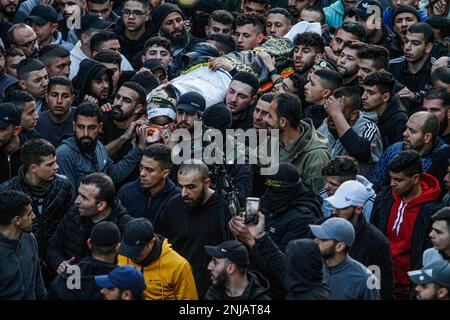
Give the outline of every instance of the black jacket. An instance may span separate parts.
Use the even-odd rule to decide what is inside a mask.
[[[323,275],[322,271],[323,265],[322,259],[319,248],[314,244],[312,240],[302,239],[290,241],[284,255],[267,234],[257,241],[252,249],[252,254],[261,266],[274,277],[276,277],[288,292],[287,300],[330,300],[330,291],[323,281]]]
[[[21,162],[20,155],[23,142],[22,140],[19,147],[9,153],[6,152],[3,147],[0,147],[0,183],[2,183],[13,178],[13,177],[17,176],[20,167],[22,163]]]
[[[118,192],[117,197],[126,208],[131,216],[135,218],[144,217],[150,220],[154,224],[167,205],[169,199],[180,192],[179,188],[167,177],[165,185],[159,192],[154,195],[151,195],[148,189],[143,189],[138,178],[136,181],[125,184]]]
[[[441,191],[441,197],[445,196],[447,189],[444,179],[448,171],[449,164],[448,159],[450,159],[450,146],[445,146],[433,154],[432,163],[428,173],[432,175],[438,179],[440,185]]]
[[[244,131],[248,129],[253,128],[253,114],[255,107],[256,106],[250,106],[242,112],[237,119],[233,119],[232,122],[231,129],[237,130],[238,129],[243,129]]]
[[[378,120],[377,125],[380,131],[382,139],[383,145],[383,149],[386,150],[392,144],[403,140],[403,132],[405,131],[406,123],[408,119],[408,115],[405,108],[400,100],[399,96],[396,93],[391,99],[387,108]]]
[[[228,222],[230,217],[221,198],[220,198],[215,191],[207,201],[198,208],[193,211],[189,211],[185,208],[180,194],[173,196],[168,202],[165,210],[159,217],[155,224],[155,232],[165,236],[172,245],[174,249],[191,263],[199,297],[203,297],[207,290],[211,284],[210,277],[207,267],[210,260],[205,251],[204,245],[217,245],[232,238],[228,226]]]
[[[33,221],[33,232],[37,240],[40,258],[46,261],[47,255],[46,250],[48,246],[50,239],[53,235],[59,223],[71,206],[75,198],[75,193],[73,188],[69,181],[63,176],[57,175],[54,179],[48,192],[45,196],[42,203],[40,203],[39,198],[33,195],[31,190],[22,177],[19,175],[14,178],[0,185],[0,192],[8,190],[16,190],[21,191],[29,195],[33,200],[32,204],[36,217]],[[41,213],[38,207],[40,204],[43,208]]]
[[[85,257],[78,264],[80,271],[81,278],[80,281],[80,289],[74,288],[69,289],[67,286],[67,282],[71,283],[69,278],[74,274],[65,271],[57,276],[52,283],[49,289],[49,298],[53,300],[103,300],[103,296],[100,292],[101,288],[96,285],[94,277],[100,275],[105,275],[110,273],[117,265],[97,260],[91,257]]]
[[[411,250],[411,270],[420,269],[422,255],[424,251],[432,246],[429,236],[431,229],[431,217],[440,207],[440,205],[434,202],[430,202],[423,205],[420,210],[419,214],[415,221],[411,241],[412,245]],[[394,200],[391,187],[384,187],[377,195],[374,201],[371,218],[371,223],[379,229],[383,234],[387,235],[387,227],[392,206],[393,206]]]
[[[66,214],[59,224],[53,237],[50,239],[49,246],[47,253],[51,269],[56,271],[62,261],[75,257],[75,263],[78,263],[81,259],[91,255],[87,246],[87,240],[89,237],[94,224],[91,219],[85,217],[81,217],[76,207],[74,205],[71,210]],[[126,209],[122,206],[118,200],[115,200],[112,205],[110,215],[101,221],[109,221],[115,223],[119,228],[122,234],[127,223],[132,219],[127,213]]]
[[[325,110],[323,105],[308,105],[310,106],[306,106],[303,112],[303,117],[312,119],[313,123],[315,129],[318,129],[322,124],[325,118],[327,118],[327,113]]]
[[[367,221],[362,214],[355,228],[355,239],[354,244],[350,247],[349,254],[352,258],[358,261],[367,267],[372,266],[378,266],[381,271],[381,288],[380,293],[383,300],[392,300],[394,295],[393,272],[393,268],[389,241],[383,233],[373,225]],[[320,219],[315,224],[321,225],[324,222],[332,216]]]
[[[241,296],[237,298],[235,297],[231,298],[234,300],[270,300],[269,296],[267,296],[266,292],[269,286],[269,282],[261,275],[255,272],[247,272],[248,285]],[[229,300],[230,298],[226,296],[224,287],[217,285],[212,285],[208,290],[204,298],[206,300]]]

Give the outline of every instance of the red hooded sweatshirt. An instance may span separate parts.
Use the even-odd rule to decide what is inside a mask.
[[[401,198],[393,191],[394,202],[390,212],[387,229],[387,236],[390,242],[394,273],[394,283],[397,285],[409,285],[410,281],[406,273],[410,270],[411,251],[412,245],[411,241],[415,222],[418,215],[423,204],[437,200],[440,193],[440,188],[438,180],[431,175],[423,172],[421,183],[422,191],[421,195],[407,202],[403,202]]]

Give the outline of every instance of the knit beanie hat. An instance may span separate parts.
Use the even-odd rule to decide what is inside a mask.
[[[209,127],[217,129],[223,132],[231,127],[232,120],[232,116],[231,112],[224,103],[219,103],[212,106],[208,107],[202,115],[202,119],[205,125]]]
[[[249,72],[241,71],[237,73],[236,74],[232,80],[240,81],[241,82],[249,85],[250,86],[251,86],[255,93],[257,92],[260,87],[260,83],[257,77],[253,74]]]
[[[161,25],[164,20],[170,13],[175,12],[179,12],[183,18],[184,20],[185,18],[183,12],[180,8],[180,7],[174,4],[170,3],[165,3],[155,8],[152,14],[152,20],[155,27],[157,31],[159,30]]]
[[[420,23],[420,17],[418,12],[414,7],[406,5],[400,5],[402,6],[398,6],[394,11],[392,17],[392,23],[394,23],[394,20],[397,15],[401,13],[410,13],[414,14],[417,18]]]
[[[275,190],[280,188],[287,187],[297,184],[300,179],[300,175],[296,167],[290,163],[286,162],[280,163],[278,172],[274,175],[270,176],[266,179],[266,185],[270,188],[275,189]]]

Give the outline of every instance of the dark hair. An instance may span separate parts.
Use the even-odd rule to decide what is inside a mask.
[[[389,163],[389,170],[393,172],[398,173],[403,172],[406,176],[411,177],[417,174],[421,174],[423,169],[422,161],[418,153],[414,150],[406,150],[401,152],[392,159]]]
[[[424,134],[429,133],[431,133],[433,138],[432,141],[434,142],[438,138],[439,130],[439,121],[437,117],[434,113],[422,111],[419,111],[412,115],[410,116],[412,116],[420,112],[422,114],[426,116],[426,117],[425,121],[424,121],[421,129]]]
[[[204,181],[205,180],[209,177],[209,170],[207,165],[203,162],[200,160],[193,159],[185,161],[180,165],[178,172],[178,175],[184,175],[189,174],[193,172],[196,172],[200,174],[200,178]]]
[[[42,48],[39,53],[39,60],[46,66],[48,66],[55,61],[53,59],[60,58],[70,57],[70,52],[65,48],[61,45],[57,44],[49,44]]]
[[[265,101],[263,102],[271,103],[273,100],[275,96],[275,94],[271,92],[267,92],[269,93],[264,93],[260,98],[260,100]]]
[[[379,91],[383,94],[386,93],[390,93],[392,97],[394,91],[395,83],[396,81],[393,75],[386,71],[382,70],[380,71],[376,71],[366,76],[366,77],[363,81],[363,85],[372,86],[376,86]]]
[[[304,8],[303,11],[309,11],[319,13],[321,16],[320,20],[320,24],[322,25],[326,24],[326,18],[325,14],[323,10],[320,6],[316,5],[312,5]]]
[[[26,213],[25,210],[28,205],[32,203],[32,200],[29,195],[25,194],[24,192],[13,190],[8,190],[0,193],[0,226],[9,226],[14,218],[14,217],[18,216],[22,216]]]
[[[321,79],[320,81],[323,87],[332,91],[342,86],[343,86],[343,79],[340,73],[334,71],[322,69],[318,69],[313,73]]]
[[[150,5],[148,0],[123,0],[123,3],[125,3],[129,1],[135,1],[140,3],[144,5],[144,8],[148,8]]]
[[[354,111],[360,109],[361,104],[361,100],[360,93],[353,87],[346,86],[338,88],[333,92],[333,96],[336,98],[346,97],[348,99],[348,103],[345,105],[352,111]]]
[[[253,13],[249,13],[247,14],[241,14],[237,17],[236,22],[236,27],[241,26],[243,26],[249,24],[253,25],[256,27],[256,31],[258,34],[263,33],[264,33],[265,27],[265,19],[261,16],[257,15]]]
[[[177,99],[178,95],[177,94],[177,90],[173,84],[169,83],[163,87],[161,91],[163,91],[167,94],[169,98],[176,99]]]
[[[105,201],[109,206],[113,203],[115,196],[115,187],[113,182],[111,178],[107,175],[103,173],[99,172],[95,172],[87,175],[82,178],[81,184],[86,185],[93,185],[99,189],[99,194],[96,199],[98,202]]]
[[[136,104],[140,104],[143,105],[144,109],[146,108],[146,98],[147,94],[144,88],[139,84],[135,82],[130,81],[122,83],[122,86],[130,89],[138,93],[138,98],[136,102]]]
[[[101,46],[106,42],[112,40],[116,40],[118,39],[116,34],[115,33],[110,31],[102,30],[93,35],[90,39],[90,47],[92,52],[97,52],[101,51]]]
[[[56,154],[55,147],[48,141],[44,139],[31,139],[26,142],[23,146],[21,150],[21,161],[23,166],[26,170],[29,165],[34,164],[39,165],[45,160],[42,158],[49,156],[55,156]]]
[[[294,39],[294,44],[297,46],[301,45],[306,46],[313,48],[316,53],[323,53],[324,51],[325,45],[325,41],[323,37],[322,37],[318,34],[314,32],[304,32],[296,35]]]
[[[234,27],[235,19],[235,17],[229,12],[225,10],[215,10],[209,15],[208,20],[208,25],[210,25],[212,20],[213,21],[226,25],[231,25],[232,29]]]
[[[344,44],[344,45],[343,49],[348,48],[352,50],[356,50],[357,51],[368,46],[366,43],[359,41],[346,41]]]
[[[441,37],[444,38],[448,37],[450,34],[450,22],[447,18],[446,16],[431,16],[433,17],[429,17],[426,23],[430,25],[433,29],[435,29],[439,30],[440,34]],[[447,1],[447,6],[448,4],[448,0]]]
[[[219,51],[223,51],[226,55],[227,54],[231,52],[236,51],[236,45],[231,35],[217,34],[213,34],[209,36],[208,35],[207,40],[215,41],[215,45]]]
[[[409,27],[408,32],[413,33],[420,33],[424,35],[425,44],[429,44],[434,42],[435,38],[435,36],[432,27],[428,24],[424,22],[419,22]]]
[[[251,2],[263,4],[270,5],[270,0],[245,0],[242,2],[246,3],[247,2]]]
[[[365,42],[366,40],[367,32],[366,28],[360,23],[356,22],[345,21],[336,31],[336,32],[341,29],[346,32],[351,34],[357,37],[358,40],[361,41]]]
[[[108,49],[104,50],[98,51],[94,58],[94,60],[95,60],[102,63],[109,63],[116,64],[119,66],[119,70],[121,68],[122,58],[120,53],[116,51]]]
[[[289,22],[291,25],[293,22],[293,17],[289,12],[287,9],[278,7],[277,7],[270,9],[266,16],[266,17],[270,14],[280,14],[284,16]]]
[[[103,4],[112,0],[85,0],[88,2],[98,4]]]
[[[35,101],[35,99],[29,92],[22,90],[16,90],[12,91],[8,99],[9,101],[10,102],[17,106],[23,113],[23,108],[26,103],[28,102]]]
[[[278,119],[282,117],[286,118],[289,122],[290,128],[297,128],[300,122],[302,113],[302,108],[301,101],[298,96],[290,93],[282,93],[275,95],[274,100],[277,106],[276,111]]]
[[[121,233],[119,227],[114,223],[110,221],[102,221],[94,225],[90,233],[90,237],[92,246],[92,255],[99,256],[103,256],[112,255],[116,253],[116,249],[121,240],[116,243],[108,245],[102,244],[104,245],[99,245],[94,242],[95,237],[100,238],[100,237],[104,238],[105,234],[102,227],[104,225],[109,225],[110,228],[115,230],[114,231],[120,240]],[[108,233],[107,233],[111,240],[108,240],[108,244],[113,239],[109,233],[114,230],[108,230]]]
[[[348,156],[337,156],[327,162],[321,171],[322,176],[336,176],[340,177],[340,181],[343,182],[350,180],[355,180],[358,173],[358,164],[356,160],[352,157]]]
[[[442,88],[439,88],[431,87],[425,94],[424,98],[428,100],[442,100],[443,102],[443,106],[446,111],[448,111],[450,107],[450,94],[446,89]]]
[[[171,54],[171,41],[168,39],[163,37],[157,36],[156,36],[149,38],[146,42],[144,48],[144,55],[151,47],[155,45],[159,47],[163,47],[165,49]]]
[[[39,70],[45,69],[45,66],[40,60],[32,58],[28,58],[23,60],[18,64],[17,69],[17,76],[18,80],[26,80],[31,72]]]
[[[372,60],[374,67],[378,70],[382,69],[387,70],[389,69],[389,51],[385,47],[377,45],[368,45],[358,49],[357,56],[359,59],[363,59]]]
[[[430,217],[434,221],[445,221],[447,225],[447,227],[450,233],[450,207],[443,207]]]
[[[141,85],[143,87],[147,94],[149,93],[160,85],[158,80],[150,71],[144,70],[145,71],[140,71],[136,73],[131,77],[129,81],[134,82]]]
[[[257,77],[253,74],[249,72],[243,71],[239,71],[239,72],[235,74],[232,80],[233,81],[238,81],[244,83],[248,85],[252,88],[251,92],[251,96],[254,96],[257,92],[260,86],[260,83]]]
[[[443,66],[434,70],[434,71],[431,75],[431,81],[432,83],[439,80],[440,81],[446,84],[450,84],[450,68],[446,67],[447,66]]]
[[[297,72],[295,72],[288,76],[288,78],[292,81],[295,91],[294,93],[300,97],[301,97],[302,93],[304,93],[304,87],[307,82],[307,79]]]
[[[50,79],[48,85],[48,92],[50,91],[52,87],[57,85],[69,87],[71,93],[73,94],[74,90],[73,85],[71,80],[63,76],[55,76],[51,78]]]
[[[83,102],[75,109],[74,116],[74,122],[76,122],[78,116],[90,117],[94,117],[97,118],[98,123],[102,123],[102,113],[98,105],[91,102]]]
[[[172,165],[171,154],[171,149],[165,145],[163,144],[157,143],[159,144],[154,144],[146,147],[143,151],[143,155],[152,159],[158,162],[159,166],[164,170],[166,169],[170,169]]]

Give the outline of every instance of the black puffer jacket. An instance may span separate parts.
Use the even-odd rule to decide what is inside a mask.
[[[392,98],[386,110],[378,120],[377,125],[380,130],[381,136],[382,136],[383,148],[385,150],[392,144],[403,140],[403,132],[405,131],[406,123],[408,119],[408,115],[405,108],[400,100],[399,96],[396,93]]]
[[[78,265],[81,277],[80,282],[80,289],[75,288],[70,290],[67,285],[67,282],[71,283],[69,278],[74,274],[65,271],[56,277],[54,281],[53,281],[49,290],[49,298],[53,300],[103,300],[103,296],[100,292],[100,288],[96,285],[94,277],[100,275],[105,275],[112,271],[117,265],[97,260],[91,257],[87,257],[82,259]]]
[[[14,190],[21,191],[29,195],[33,200],[33,210],[36,214],[36,218],[33,221],[33,234],[35,235],[38,245],[39,258],[45,260],[47,256],[46,252],[50,239],[55,232],[59,223],[72,204],[75,198],[75,193],[73,188],[69,181],[63,176],[57,175],[53,181],[49,191],[45,197],[42,206],[42,211],[39,215],[38,204],[38,200],[33,194],[31,190],[20,175],[0,185],[0,192],[8,190]]]
[[[247,272],[248,284],[242,295],[238,298],[233,298],[233,300],[270,300],[269,296],[266,293],[269,287],[269,282],[260,274],[256,272]],[[205,296],[204,300],[227,300],[225,293],[225,287],[217,285],[212,285],[208,290]]]
[[[64,216],[51,240],[50,238],[49,247],[47,253],[50,266],[52,270],[56,271],[61,262],[65,260],[69,260],[71,257],[75,257],[75,263],[78,263],[81,259],[90,255],[90,253],[86,242],[89,237],[94,224],[90,218],[81,217],[76,207],[74,205],[69,213]],[[127,210],[121,205],[119,200],[115,200],[111,207],[111,214],[101,221],[109,221],[115,223],[119,228],[122,234],[126,225],[132,218],[127,214]]]

